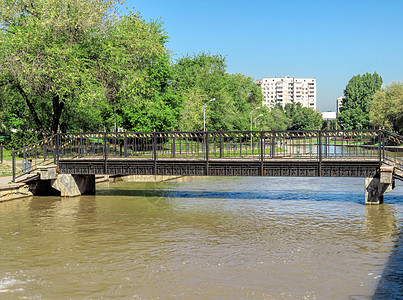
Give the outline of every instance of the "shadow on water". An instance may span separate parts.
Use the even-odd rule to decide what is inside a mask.
[[[403,299],[403,233],[401,228],[393,249],[380,280],[372,299],[376,300],[381,299]]]
[[[138,189],[134,190],[128,189],[109,189],[97,191],[97,195],[129,196],[136,197],[158,197],[175,198],[196,199],[200,198],[209,199],[239,199],[250,200],[255,199],[270,200],[293,201],[297,199],[304,201],[324,201],[347,202],[360,204],[364,204],[364,193],[359,193],[353,192],[349,193],[333,192],[309,192],[305,191],[302,193],[298,191],[247,191],[243,192],[235,191],[208,191],[186,190],[178,190]],[[401,203],[402,201],[401,197],[393,195],[384,199],[386,203],[392,204]]]

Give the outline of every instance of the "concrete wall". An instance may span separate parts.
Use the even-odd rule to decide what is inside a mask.
[[[25,184],[21,183],[23,184],[11,184],[0,186],[0,202],[5,201],[17,199],[25,197],[33,196],[32,192],[29,190],[29,186]]]

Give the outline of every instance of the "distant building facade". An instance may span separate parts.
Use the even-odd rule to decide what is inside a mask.
[[[300,103],[304,107],[316,109],[316,78],[296,78],[287,76],[282,78],[264,78],[260,80],[257,80],[257,85],[260,86],[264,98],[262,104],[271,108],[280,103],[283,107],[288,103]]]
[[[345,97],[337,97],[337,104],[336,102],[337,113],[340,113],[340,111],[343,105],[343,100],[344,102]]]

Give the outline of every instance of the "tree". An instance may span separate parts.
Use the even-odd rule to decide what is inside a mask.
[[[344,91],[344,95],[345,97],[341,111],[338,116],[338,123],[347,128],[351,127],[352,128],[360,129],[361,127],[365,128],[369,126],[369,113],[370,101],[375,92],[381,88],[382,84],[382,77],[376,73],[372,74],[367,73],[363,75],[357,75],[351,78]]]
[[[384,87],[383,89],[379,90],[374,94],[371,102],[369,114],[371,123],[372,124],[377,127],[381,127],[390,130],[403,134],[403,82],[393,83],[389,86]]]
[[[175,91],[183,100],[183,109],[179,123],[180,130],[202,130],[203,119],[202,110],[203,105],[210,99],[214,98],[217,99],[206,107],[206,123],[209,130],[247,130],[249,127],[249,114],[252,109],[261,104],[262,98],[261,92],[252,79],[241,74],[227,74],[226,68],[225,58],[220,55],[213,55],[201,53],[197,55],[184,57],[178,60],[174,67],[176,75],[174,82]]]
[[[322,124],[322,114],[310,108],[304,107],[299,103],[287,103],[284,108],[286,116],[291,120],[291,125],[290,123],[289,129],[296,130],[316,130],[321,128]]]
[[[180,107],[180,98],[173,93],[171,82],[173,77],[173,72],[169,53],[165,47],[167,37],[159,22],[152,21],[147,23],[137,14],[130,12],[109,28],[101,46],[98,63],[95,68],[96,76],[104,88],[104,94],[109,105],[104,108],[109,109],[107,113],[110,117],[111,111],[119,119],[113,120],[115,124],[111,124],[112,118],[108,118],[109,122],[105,125],[110,130],[117,126],[121,126],[128,130],[141,131],[150,131],[155,130],[159,131],[172,130],[176,125]]]
[[[28,113],[28,122],[40,135],[45,136],[56,133],[60,127],[63,130],[97,130],[105,128],[110,130],[117,126],[122,126],[131,130],[166,130],[174,128],[179,112],[179,98],[173,93],[170,84],[172,73],[169,53],[165,48],[166,36],[159,22],[145,22],[139,14],[130,12],[122,17],[116,14],[120,0],[20,0],[16,1],[0,0],[0,85],[8,98],[22,100]]]
[[[77,1],[57,0],[38,0],[14,1],[0,0],[0,45],[0,85],[7,85],[23,99],[29,110],[33,122],[42,136],[55,133],[58,129],[63,110],[74,99],[79,102],[82,94],[91,90],[94,83],[85,71],[91,67],[91,60],[89,48],[93,47],[97,34],[103,31],[102,27],[109,18],[108,13],[115,8],[115,1],[81,0]],[[39,113],[40,107],[48,110],[46,115],[43,119]]]
[[[292,121],[293,127],[293,129],[300,130],[316,130],[321,128],[322,124],[322,114],[310,108],[304,107],[303,107],[299,110],[298,110],[294,117]]]
[[[286,114],[282,106],[283,105],[278,105],[271,109],[271,110],[267,107],[266,106],[262,108],[263,112],[263,115],[261,119],[261,126],[260,128],[264,130],[269,130],[283,131],[288,129],[292,122],[292,121]]]

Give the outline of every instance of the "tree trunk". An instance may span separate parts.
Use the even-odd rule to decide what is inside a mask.
[[[59,96],[55,95],[52,100],[53,108],[54,115],[53,116],[51,127],[51,135],[53,135],[57,133],[59,124],[60,122],[61,115],[64,107],[64,101],[60,102]]]
[[[17,82],[16,87],[17,89],[25,101],[34,119],[35,123],[38,128],[39,132],[42,136],[44,139],[47,136],[42,124],[42,123],[39,118],[31,101],[30,101],[23,88]]]

